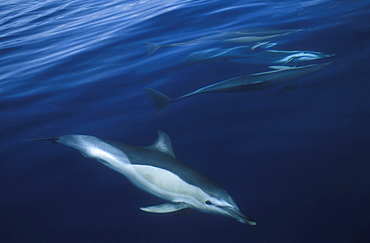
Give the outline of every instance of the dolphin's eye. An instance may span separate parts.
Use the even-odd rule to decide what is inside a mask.
[[[204,203],[208,205],[213,205],[213,203],[209,200],[208,200]]]

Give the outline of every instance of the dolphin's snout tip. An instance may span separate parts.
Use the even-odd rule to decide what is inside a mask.
[[[230,207],[223,207],[223,211],[224,209],[229,215],[230,216],[238,221],[238,222],[246,224],[253,226],[256,225],[256,221],[250,217],[244,214],[236,208]]]
[[[255,221],[247,216],[246,216],[242,218],[236,218],[237,221],[243,223],[243,224],[247,224],[253,226],[255,226],[257,224],[256,221]]]
[[[252,226],[255,226],[256,224],[256,222],[254,221],[248,221],[247,223]]]
[[[247,216],[245,216],[240,222],[253,226],[255,226],[257,224],[256,221]]]

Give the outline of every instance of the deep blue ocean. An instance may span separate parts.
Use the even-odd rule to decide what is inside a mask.
[[[109,1],[93,0],[13,0],[4,0],[0,4],[0,242],[285,242],[369,242],[370,238],[370,78],[370,2],[361,0],[252,0],[248,1],[220,0],[115,0]],[[137,146],[148,146],[156,140],[158,129],[170,135],[177,159],[199,170],[227,190],[244,213],[256,220],[256,227],[242,224],[229,217],[195,212],[187,215],[171,214],[153,214],[141,211],[138,207],[159,204],[164,201],[136,188],[125,177],[94,160],[84,157],[74,149],[58,144],[29,140],[68,134],[86,134]],[[298,88],[280,94],[282,85],[258,91],[199,94],[173,102],[158,116],[154,105],[144,89],[149,87],[175,98],[205,86],[235,77],[269,71],[275,64],[269,59],[260,62],[254,53],[268,50],[319,52],[336,56],[296,63],[282,63],[294,67],[334,61],[330,66],[297,80]],[[189,54],[214,48],[230,48],[247,45],[253,54],[248,63],[234,62],[233,58],[203,59],[199,62],[182,65]],[[272,33],[277,30],[285,30],[290,33],[267,41],[261,38],[253,43],[226,43],[224,33],[246,33],[255,30]],[[152,53],[148,52],[148,42],[164,45]]]

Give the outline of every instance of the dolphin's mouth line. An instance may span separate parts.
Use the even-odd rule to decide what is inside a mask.
[[[242,223],[246,223],[250,225],[256,225],[256,221],[251,218],[250,217],[245,215],[237,209],[227,206],[225,207],[217,206],[221,209],[227,212],[230,216],[234,218],[238,221]]]

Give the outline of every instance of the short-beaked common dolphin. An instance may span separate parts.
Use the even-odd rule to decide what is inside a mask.
[[[245,56],[248,58],[230,58],[229,60],[233,62],[248,64],[267,64],[271,65],[274,64],[285,65],[290,64],[294,64],[311,61],[324,58],[335,56],[335,54],[325,54],[321,52],[315,51],[299,51],[271,50],[263,50],[261,51],[256,51],[250,54],[250,56]]]
[[[232,31],[217,31],[212,34],[204,36],[191,40],[182,42],[165,44],[161,44],[150,42],[146,42],[148,50],[147,55],[150,55],[157,51],[159,48],[168,47],[173,47],[189,45],[195,45],[208,42],[239,43],[254,43],[257,45],[261,42],[265,43],[277,38],[280,37],[303,30],[304,29],[274,29],[263,28],[259,29],[252,29]]]
[[[151,146],[145,147],[139,147],[101,139],[93,136],[83,135],[67,135],[50,138],[34,139],[37,140],[48,140],[54,143],[59,143],[76,149],[86,157],[97,160],[103,164],[127,177],[129,181],[139,188],[153,195],[168,201],[164,204],[139,208],[144,211],[155,213],[164,213],[173,212],[188,208],[208,213],[214,213],[229,216],[242,223],[252,225],[256,225],[255,221],[241,212],[231,197],[225,190],[198,171],[182,163],[176,159],[169,136],[163,132],[158,131],[158,138]]]
[[[260,50],[261,49],[266,49],[271,47],[277,43],[264,42],[266,43],[259,43],[258,46],[240,46],[224,48],[220,47],[216,47],[197,51],[190,54],[183,59],[181,61],[177,68],[182,68],[191,65],[203,62],[210,61],[224,60],[235,59],[240,59],[251,58],[256,51],[256,49]]]
[[[191,65],[203,62],[210,61],[215,61],[219,60],[228,61],[246,64],[265,64],[269,65],[276,64],[283,65],[310,61],[334,56],[334,54],[325,54],[320,52],[314,51],[294,51],[272,50],[266,50],[276,43],[263,43],[258,48],[251,46],[240,46],[229,48],[222,48],[220,47],[207,49],[194,52],[190,54],[181,61],[177,68],[182,68]]]
[[[296,67],[286,66],[269,66],[275,70],[252,74],[244,76],[235,77],[206,86],[184,95],[177,98],[172,99],[158,91],[150,88],[145,88],[149,97],[151,98],[159,110],[160,111],[173,101],[185,98],[191,96],[204,93],[225,92],[244,92],[249,91],[262,90],[284,84],[286,90],[292,89],[295,84],[292,85],[290,82],[303,77],[320,70],[328,66],[334,62],[327,62],[329,63],[317,64]]]

